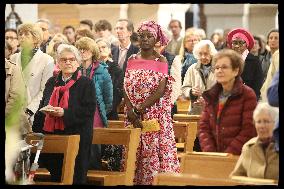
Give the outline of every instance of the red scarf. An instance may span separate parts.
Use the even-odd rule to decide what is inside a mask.
[[[81,77],[81,73],[79,70],[78,73],[76,80],[72,79],[66,84],[67,85],[55,87],[50,98],[49,104],[52,106],[56,107],[60,107],[66,109],[68,108],[69,94],[69,90],[72,85]],[[46,114],[43,130],[49,132],[54,132],[55,128],[57,130],[64,130],[64,126],[63,117],[55,117],[48,114]],[[59,97],[61,93],[62,95],[62,96],[59,102]]]

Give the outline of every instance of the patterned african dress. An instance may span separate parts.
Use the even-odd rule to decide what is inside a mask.
[[[144,115],[144,120],[153,119],[157,119],[160,124],[160,131],[141,133],[139,145],[137,150],[136,171],[135,170],[134,184],[139,185],[149,185],[153,183],[153,178],[157,173],[164,172],[180,172],[180,168],[178,159],[171,115],[171,102],[172,84],[174,80],[171,76],[168,75],[168,64],[157,60],[131,59],[128,63],[124,80],[124,88],[129,99],[133,106],[143,103],[152,93],[156,91],[162,79],[167,78],[166,90],[164,96],[159,99],[156,103],[149,108],[146,109],[146,113]],[[125,122],[125,126],[132,124],[126,119]],[[125,114],[129,110],[125,106]]]

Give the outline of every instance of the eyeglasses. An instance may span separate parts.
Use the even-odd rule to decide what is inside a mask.
[[[5,36],[5,40],[10,40],[8,39],[12,40],[15,40],[19,38],[15,37],[11,37],[7,36],[6,38]]]
[[[76,61],[76,58],[68,58],[70,59],[64,58],[60,58],[60,62],[67,63],[67,61],[68,61],[72,63]]]
[[[274,123],[274,121],[264,120],[259,120],[254,122],[257,124],[262,124],[267,125],[273,123]]]
[[[241,46],[242,46],[247,42],[240,40],[234,40],[236,41],[232,41],[232,45],[234,46],[238,46],[236,45]]]
[[[47,28],[42,28],[40,29],[44,32],[48,30]]]
[[[216,71],[220,69],[223,71],[223,70],[227,70],[231,68],[231,66],[221,65],[223,66],[215,66],[217,67],[214,66],[212,67],[213,71]]]
[[[90,49],[83,48],[79,48],[81,49],[77,49],[81,52],[85,52],[89,50]]]

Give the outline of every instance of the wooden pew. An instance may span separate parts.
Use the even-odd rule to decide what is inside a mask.
[[[268,179],[256,178],[252,178],[244,176],[232,176],[231,179],[235,181],[250,185],[278,185],[278,180]]]
[[[124,121],[125,120],[124,115],[124,113],[119,113],[118,116],[119,120]]]
[[[154,180],[153,185],[157,185],[176,186],[185,186],[189,185],[194,186],[231,186],[242,185],[242,183],[228,179],[212,178],[202,177],[199,175],[193,174],[173,173],[158,173],[154,178]],[[203,168],[202,166],[201,169]]]
[[[199,123],[200,117],[202,116],[198,115],[194,115],[182,114],[174,114],[173,116],[173,120],[181,122],[195,122]]]
[[[80,139],[80,135],[45,135],[44,140],[43,148],[41,152],[41,154],[46,153],[62,153],[64,154],[62,170],[61,182],[57,183],[58,182],[36,182],[36,179],[40,177],[47,178],[50,176],[48,171],[46,170],[48,169],[41,169],[41,168],[36,171],[35,178],[35,185],[71,185],[73,182],[74,169],[75,165],[75,160],[78,153]],[[34,136],[27,136],[26,142],[30,143],[34,140],[37,140],[38,138]],[[32,149],[32,153],[36,153],[36,149]],[[40,160],[40,155],[39,158]]]
[[[124,121],[118,120],[108,120],[108,128],[124,128]]]
[[[200,152],[192,152],[184,154],[181,158],[181,173],[194,174],[200,175],[201,177],[214,178],[225,178],[225,179],[229,178],[230,173],[232,172],[236,164],[239,157],[231,154],[225,153],[220,153]]]
[[[190,100],[186,99],[179,99],[176,101],[177,107],[177,113],[182,114],[187,114],[188,112],[189,107],[190,103]]]
[[[179,149],[183,149],[183,152],[178,151],[178,158],[180,159],[183,154],[188,152],[192,152],[193,151],[194,141],[196,137],[197,129],[197,123],[195,122],[191,122],[187,123],[183,122],[174,122],[173,125],[174,132],[175,136],[175,138],[179,140],[176,144],[176,147]]]
[[[99,144],[124,145],[126,150],[125,163],[125,172],[106,171],[94,170],[89,170],[87,176],[87,183],[96,183],[98,182],[105,186],[126,185],[133,185],[133,181],[135,170],[136,153],[140,139],[141,129],[113,128],[95,128],[93,136],[93,144]]]

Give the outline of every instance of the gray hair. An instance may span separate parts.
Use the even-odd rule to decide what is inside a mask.
[[[94,41],[97,43],[98,43],[102,41],[106,44],[109,49],[111,49],[111,45],[106,39],[102,38],[98,38]]]
[[[199,56],[200,49],[205,46],[208,46],[209,47],[210,55],[213,57],[217,52],[217,51],[213,43],[209,40],[202,40],[200,41],[195,45],[193,50],[193,54],[196,59],[197,59],[201,58]]]
[[[48,24],[48,29],[52,28],[51,27],[51,22],[47,19],[38,19],[36,23],[40,22],[44,22],[44,23]]]
[[[74,54],[76,58],[78,63],[80,64],[78,65],[81,65],[82,59],[78,50],[75,46],[67,44],[60,44],[57,49],[57,59],[58,61],[61,57],[63,52],[70,52]]]
[[[266,102],[259,102],[256,107],[253,113],[253,120],[255,120],[258,115],[262,112],[264,111],[268,113],[274,122],[276,122],[278,118],[279,114],[279,109],[271,106]]]

